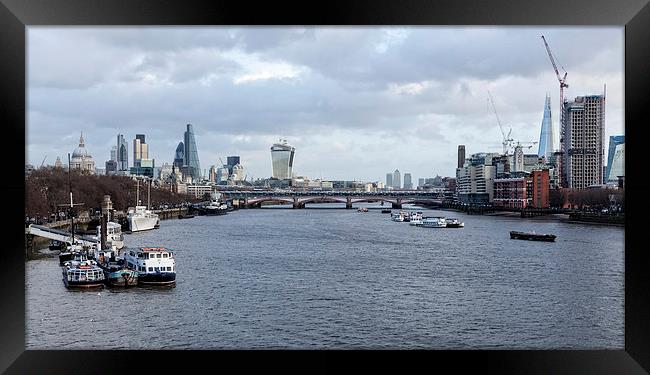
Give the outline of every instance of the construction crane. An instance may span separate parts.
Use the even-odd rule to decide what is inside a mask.
[[[496,110],[490,91],[488,89],[488,93],[489,97],[488,98],[492,105],[493,110],[495,114],[497,121],[498,124],[503,137],[503,143],[502,141],[503,148],[503,152],[506,156],[507,155],[509,147],[511,146],[513,141],[514,141],[510,136],[512,130],[510,127],[510,129],[507,135],[506,135],[504,131]]]
[[[560,94],[559,98],[560,102],[560,117],[559,115],[560,123],[560,129],[562,129],[563,119],[563,112],[564,112],[562,108],[563,104],[563,90],[566,86],[568,89],[569,85],[566,82],[567,74],[566,70],[561,65],[561,67],[564,72],[564,76],[561,78],[554,58],[549,46],[544,36],[545,35],[540,35],[543,41],[549,57],[555,72],[560,85]],[[562,139],[559,140],[562,142]]]
[[[46,154],[40,166],[40,168],[43,168],[44,163],[46,159],[47,155]]]
[[[517,143],[515,147],[519,147],[529,149],[533,147],[534,145],[538,143],[537,141],[529,142],[521,142],[517,141]],[[525,146],[527,147],[524,147]]]

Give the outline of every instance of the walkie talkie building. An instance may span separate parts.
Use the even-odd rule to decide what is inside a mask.
[[[292,171],[295,148],[288,144],[286,140],[281,140],[281,143],[274,144],[271,148],[272,170],[272,177],[279,179],[288,179],[292,178]]]

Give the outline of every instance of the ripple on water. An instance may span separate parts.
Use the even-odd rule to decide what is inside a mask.
[[[101,290],[100,294],[68,291],[63,285],[57,258],[42,259],[26,262],[27,349],[164,349],[335,348],[397,349],[410,348],[469,349],[620,349],[624,347],[623,304],[624,289],[623,228],[480,216],[425,210],[425,215],[459,216],[467,225],[457,230],[416,228],[405,223],[395,223],[376,209],[362,215],[353,210],[286,210],[264,209],[235,211],[225,216],[163,221],[159,230],[125,236],[127,246],[161,245],[174,249],[179,273],[176,288],[156,289]],[[532,230],[557,234],[556,244],[509,240],[509,230]]]

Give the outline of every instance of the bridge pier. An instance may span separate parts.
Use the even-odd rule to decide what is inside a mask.
[[[351,197],[348,196],[346,200],[346,209],[351,209],[352,207]]]
[[[397,198],[396,203],[392,203],[392,208],[395,209],[401,209],[402,207],[402,200],[401,198]]]

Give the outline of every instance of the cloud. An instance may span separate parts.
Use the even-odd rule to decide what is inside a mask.
[[[568,72],[567,97],[602,92],[603,83],[607,83],[607,135],[623,133],[623,30],[619,27],[541,27],[188,27],[28,27],[28,103],[27,156],[30,163],[38,165],[46,154],[51,162],[76,148],[81,130],[98,165],[103,165],[118,132],[132,139],[136,133],[145,133],[157,165],[171,161],[188,122],[194,125],[202,166],[209,166],[228,155],[240,155],[249,175],[267,178],[270,174],[270,145],[282,136],[297,146],[296,170],[303,174],[328,178],[378,180],[396,168],[413,174],[413,178],[454,174],[457,144],[466,144],[468,154],[492,148],[498,152],[502,136],[493,111],[487,104],[487,89],[492,93],[498,114],[506,133],[511,127],[513,138],[524,141],[538,140],[545,94],[550,93],[556,130],[558,114],[558,83],[540,36],[544,33],[557,59]],[[63,140],[52,145],[51,139]]]

